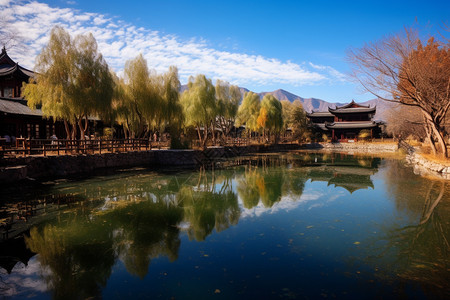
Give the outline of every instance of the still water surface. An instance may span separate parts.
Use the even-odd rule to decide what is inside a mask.
[[[24,201],[29,209],[21,217],[30,229],[23,239],[17,238],[0,244],[0,295],[7,299],[84,299],[88,298],[121,299],[152,298],[173,299],[299,299],[342,298],[349,299],[430,298],[448,298],[450,294],[450,183],[416,176],[401,160],[338,154],[308,153],[292,153],[246,157],[230,162],[228,167],[190,171],[121,170],[109,175],[98,176],[83,180],[57,181],[18,191],[13,188],[7,190],[3,208],[24,208]]]

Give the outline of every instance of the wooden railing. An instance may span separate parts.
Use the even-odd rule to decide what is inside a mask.
[[[112,152],[142,151],[145,150],[166,148],[170,145],[168,141],[160,142],[161,141],[156,142],[145,139],[98,139],[76,140],[69,140],[61,139],[57,140],[51,139],[23,139],[19,138],[13,143],[3,143],[0,146],[0,156],[7,156],[50,155],[73,154],[88,154]]]
[[[0,141],[0,157],[17,156],[42,155],[44,156],[51,155],[80,154],[96,154],[120,152],[135,151],[144,151],[154,149],[166,149],[170,147],[170,140],[159,141],[155,142],[148,139],[97,139],[75,140],[60,139],[56,140],[50,139],[30,139],[18,138],[13,142],[8,142]],[[245,146],[255,144],[261,144],[273,142],[266,141],[262,138],[229,138],[222,139],[217,139],[214,144],[212,140],[208,140],[207,146]],[[194,149],[202,149],[202,144],[197,140],[192,140],[188,146]],[[278,143],[292,143],[293,141],[281,138]]]

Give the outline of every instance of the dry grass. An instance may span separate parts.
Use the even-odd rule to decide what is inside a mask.
[[[445,158],[433,155],[434,154],[427,153],[423,153],[423,152],[419,154],[425,159],[429,161],[441,164],[446,166],[450,166],[450,158]]]

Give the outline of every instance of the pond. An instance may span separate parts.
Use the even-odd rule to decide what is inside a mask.
[[[86,179],[59,180],[20,188],[8,187],[3,191],[2,214],[15,213],[15,222],[8,233],[25,232],[0,244],[0,294],[6,299],[124,299],[148,298],[175,299],[309,299],[332,298],[358,299],[403,298],[427,299],[446,298],[450,297],[450,183],[415,175],[412,168],[399,159],[316,152],[291,153],[248,156],[225,162],[220,167],[191,170],[157,170],[147,169],[117,170],[111,174],[102,174]]]

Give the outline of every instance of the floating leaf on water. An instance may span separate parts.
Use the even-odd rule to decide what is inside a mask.
[[[305,228],[309,229],[315,227],[312,225],[310,225]]]
[[[222,292],[218,289],[217,289],[213,292],[216,294],[218,294]]]
[[[207,254],[202,255],[205,257],[209,257],[209,255]]]
[[[352,244],[358,245],[361,243],[357,241]]]
[[[427,266],[423,264],[416,264],[415,267],[418,268],[427,268]]]

